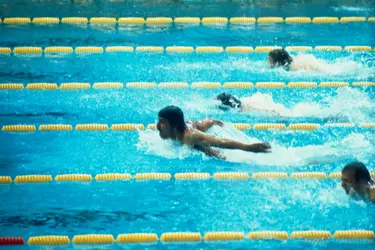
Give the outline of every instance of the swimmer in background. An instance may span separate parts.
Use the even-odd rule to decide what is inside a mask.
[[[238,110],[238,111],[247,113],[256,112],[272,113],[273,115],[282,116],[280,113],[275,110],[271,109],[265,109],[263,105],[256,102],[252,101],[250,97],[247,97],[239,99],[232,95],[228,93],[222,93],[217,96],[216,97],[215,99],[220,101],[222,103],[218,105],[218,108],[224,111],[226,111],[230,109]]]
[[[368,200],[375,203],[375,190],[374,183],[372,179],[368,170],[364,164],[360,162],[355,162],[348,164],[344,167],[342,171],[341,184],[345,191],[348,196],[353,197],[359,197],[365,200]]]
[[[315,71],[324,71],[321,68],[322,63],[312,55],[298,55],[293,58],[290,56],[288,52],[284,49],[275,49],[271,51],[270,51],[268,56],[268,60],[269,64],[272,68],[281,67],[288,71],[308,70]]]
[[[225,159],[218,150],[213,149],[213,147],[229,149],[236,149],[256,153],[265,153],[270,152],[270,147],[269,143],[263,142],[265,143],[246,144],[236,141],[228,139],[217,138],[217,137],[204,133],[206,131],[214,125],[223,126],[223,122],[212,119],[206,119],[198,121],[185,121],[183,112],[179,107],[173,106],[168,106],[159,111],[157,127],[159,134],[162,139],[170,139],[178,141],[182,144],[186,145],[203,152],[208,156],[213,156],[221,159]]]

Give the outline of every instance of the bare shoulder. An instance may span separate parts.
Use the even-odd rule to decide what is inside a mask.
[[[204,137],[205,133],[197,129],[191,129],[189,134],[190,138],[197,139],[195,138],[200,138]]]
[[[191,125],[191,127],[195,129],[199,123],[200,121],[191,120],[187,120],[186,123]]]
[[[204,124],[208,122],[212,122],[214,120],[211,118],[207,118],[203,119],[194,121],[190,121],[195,124],[200,125]]]
[[[193,128],[185,131],[184,136],[183,143],[188,145],[192,145],[200,138],[202,138],[202,134],[203,135],[205,134],[198,130]]]

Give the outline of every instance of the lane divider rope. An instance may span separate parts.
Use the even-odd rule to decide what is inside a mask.
[[[151,172],[153,173],[138,173],[134,175],[127,173],[108,173],[96,174],[94,179],[92,174],[62,174],[56,175],[53,179],[52,175],[17,175],[12,182],[11,176],[0,176],[0,184],[19,184],[26,183],[33,184],[40,183],[65,182],[90,182],[94,180],[98,182],[109,181],[128,181],[132,180],[141,181],[150,181],[154,180],[165,181],[169,181],[173,180],[178,181],[211,180],[220,181],[247,181],[251,179],[259,180],[266,179],[310,179],[314,180],[331,179],[341,179],[341,172],[332,172],[327,174],[324,172],[293,172],[289,175],[285,172],[256,172],[252,173],[242,172],[216,172],[211,175],[205,172],[192,172],[176,173],[173,175],[169,173]],[[371,177],[375,177],[375,172],[371,172]]]
[[[160,239],[156,233],[134,233],[118,234],[116,240],[113,234],[88,234],[74,235],[71,242],[69,236],[63,235],[30,236],[26,242],[30,245],[67,245],[71,243],[79,245],[90,244],[99,244],[101,245],[119,243],[117,244],[127,244],[156,243],[159,241],[162,243],[199,243],[203,241],[206,243],[215,242],[225,242],[251,240],[328,240],[332,239],[341,240],[372,240],[375,238],[373,230],[337,230],[333,232],[333,237],[331,232],[326,230],[308,230],[306,231],[292,231],[289,236],[287,231],[253,231],[248,233],[237,231],[227,231],[207,232],[202,235],[200,232],[165,232],[160,235]],[[24,245],[25,241],[23,237],[0,237],[0,245]]]
[[[56,83],[28,83],[25,85],[22,83],[0,83],[0,90],[24,90],[26,87],[26,90],[68,90],[97,89],[123,89],[124,87],[134,89],[165,88],[176,89],[181,88],[208,89],[220,88],[235,89],[249,89],[253,88],[270,89],[291,88],[295,89],[324,88],[349,87],[375,87],[375,82],[363,81],[361,82],[319,82],[291,82],[287,83],[283,82],[256,82],[255,84],[251,82],[226,82],[222,83],[218,82],[193,82],[190,84],[187,82],[162,82],[158,83],[154,82],[130,82],[126,83],[118,82],[96,82],[92,84],[86,82],[82,82],[60,83],[60,86]]]
[[[282,46],[256,46],[255,49],[251,46],[229,46],[225,47],[219,46],[169,46],[165,47],[161,46],[138,46],[134,47],[130,46],[108,46],[104,47],[100,46],[78,46],[74,48],[69,46],[51,46],[45,47],[21,46],[12,48],[10,47],[0,47],[0,54],[7,55],[12,54],[16,56],[42,56],[43,54],[47,57],[55,55],[60,55],[60,56],[72,54],[74,53],[78,55],[87,54],[101,54],[105,52],[110,54],[113,53],[131,53],[135,52],[140,53],[152,53],[183,54],[193,53],[200,54],[218,54],[222,53],[235,54],[260,53],[267,53],[274,49],[279,49],[283,48]],[[315,46],[314,48],[311,46],[288,46],[284,47],[287,51],[330,51],[337,52],[341,51],[354,52],[371,52],[375,51],[375,47],[360,45],[337,46],[333,45],[334,46]]]
[[[28,17],[8,17],[0,19],[0,23],[13,25],[18,24],[16,25],[35,24],[33,25],[57,24],[61,23],[65,24],[88,25],[88,24],[95,25],[144,25],[151,26],[170,25],[174,22],[176,25],[183,24],[198,24],[202,23],[204,25],[227,25],[228,23],[232,25],[251,25],[256,23],[263,24],[285,23],[290,24],[307,24],[311,23],[316,24],[335,24],[339,23],[343,24],[357,22],[375,22],[375,17],[350,16],[348,17],[313,17],[312,19],[309,17],[257,17],[259,18],[251,17],[205,17],[201,18],[197,17],[177,17],[173,18],[169,17],[150,17],[146,18],[138,17],[122,17],[118,18],[112,17],[65,17],[61,18],[55,17],[36,17],[32,18]]]
[[[103,124],[91,123],[89,124],[76,124],[75,127],[70,124],[43,124],[39,125],[38,130],[36,125],[32,124],[23,124],[7,125],[3,125],[1,130],[4,132],[21,132],[50,131],[110,131],[108,130],[117,131],[134,131],[147,129],[156,130],[156,124],[150,124],[145,127],[143,124],[134,124],[130,123],[116,124],[108,125],[110,124]],[[356,127],[360,128],[373,129],[375,128],[375,123],[361,123],[357,124],[349,123],[328,123],[321,125],[317,123],[292,123],[287,126],[286,124],[268,123],[262,123],[253,125],[245,123],[232,123],[233,126],[239,130],[285,130],[304,131],[308,131],[317,130],[321,128],[331,129],[338,128],[351,128]]]

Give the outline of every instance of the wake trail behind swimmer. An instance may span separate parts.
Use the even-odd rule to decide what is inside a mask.
[[[318,101],[310,101],[305,98],[302,102],[299,102],[289,108],[282,103],[274,101],[272,94],[257,92],[251,95],[245,96],[236,96],[226,92],[219,94],[212,99],[209,108],[214,107],[224,111],[231,111],[254,115],[258,115],[279,118],[293,118],[297,117],[314,118],[319,118],[324,120],[321,122],[350,122],[355,123],[362,122],[366,122],[374,116],[375,105],[370,95],[357,89],[351,88],[337,88],[335,96],[324,96]],[[346,105],[351,102],[353,105]],[[202,108],[199,106],[193,108]]]

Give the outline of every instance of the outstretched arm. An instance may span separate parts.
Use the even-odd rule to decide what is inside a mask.
[[[203,147],[216,147],[228,149],[240,149],[240,150],[252,152],[257,153],[265,153],[270,152],[270,147],[269,143],[264,142],[266,143],[245,144],[237,141],[226,139],[221,139],[211,135],[208,135],[204,133],[197,131],[191,135],[192,144],[197,145],[199,145]]]
[[[217,125],[219,126],[223,126],[223,122],[219,121],[221,120],[210,119],[212,118],[208,118],[201,120],[197,121],[193,121],[193,126],[198,130],[204,132],[211,128],[212,126]]]
[[[194,148],[200,151],[201,151],[207,155],[207,156],[214,157],[225,160],[226,159],[225,156],[221,155],[219,151],[210,147],[204,147],[197,145],[195,145]]]

